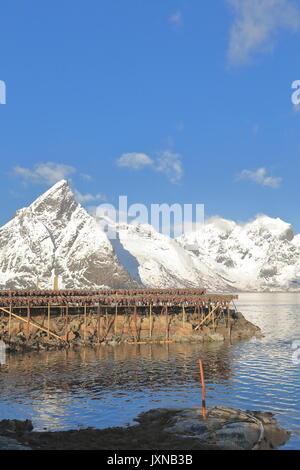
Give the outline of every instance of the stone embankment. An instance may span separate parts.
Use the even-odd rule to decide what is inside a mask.
[[[224,317],[212,322],[199,326],[199,316],[191,314],[184,319],[179,315],[171,314],[167,317],[163,315],[152,316],[151,322],[147,315],[138,315],[135,322],[131,315],[121,315],[116,318],[112,315],[100,317],[96,315],[90,314],[85,319],[83,315],[76,315],[69,317],[67,325],[65,316],[53,316],[49,325],[45,317],[39,316],[34,317],[34,321],[45,329],[49,329],[62,339],[58,339],[52,335],[47,336],[47,331],[42,331],[32,325],[28,325],[15,319],[9,320],[7,316],[0,317],[0,340],[4,341],[10,351],[18,351],[47,350],[73,347],[103,345],[108,344],[115,345],[120,343],[157,342],[169,341],[174,342],[221,342],[225,341],[236,342],[249,339],[254,336],[258,337],[262,336],[259,328],[246,320],[242,314],[232,311],[230,321]]]

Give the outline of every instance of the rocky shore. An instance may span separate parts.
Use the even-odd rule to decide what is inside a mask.
[[[12,319],[9,325],[8,317],[0,317],[0,339],[5,342],[9,351],[25,351],[62,349],[86,346],[93,347],[99,345],[116,345],[122,343],[162,342],[166,341],[195,343],[204,342],[222,342],[229,341],[233,343],[249,339],[254,336],[258,337],[262,336],[260,329],[245,319],[242,313],[231,311],[230,324],[226,318],[219,319],[215,324],[203,325],[199,326],[199,319],[197,315],[190,314],[184,322],[180,315],[169,315],[167,327],[165,317],[157,315],[153,319],[151,335],[149,333],[150,329],[149,316],[138,316],[136,325],[132,325],[129,317],[119,316],[115,325],[114,318],[102,318],[100,322],[101,327],[99,331],[99,317],[90,314],[85,320],[82,315],[75,315],[70,318],[66,331],[65,318],[58,316],[51,318],[50,329],[62,338],[60,339],[47,335],[47,331],[42,331],[31,325]],[[46,327],[46,321],[44,317],[35,317],[36,324]]]
[[[48,432],[34,432],[31,421],[6,420],[0,421],[0,450],[6,449],[63,450],[143,450],[273,450],[285,444],[290,437],[290,433],[278,426],[277,421],[271,413],[267,413],[255,411],[246,411],[222,407],[214,407],[207,410],[207,420],[203,420],[200,408],[154,409],[141,414],[136,419],[137,425],[124,427],[101,429],[101,430],[90,428],[79,430]]]

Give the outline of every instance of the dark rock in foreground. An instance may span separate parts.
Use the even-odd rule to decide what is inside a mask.
[[[272,413],[268,413],[253,411],[246,411],[222,407],[213,407],[208,410],[206,420],[203,419],[200,408],[178,409],[163,409],[151,410],[141,415],[137,420],[142,425],[150,424],[163,425],[164,431],[182,438],[197,439],[201,445],[209,448],[212,446],[224,450],[265,450],[274,449],[286,443],[289,438],[290,433],[279,427]],[[168,417],[166,421],[164,417]]]
[[[67,450],[79,449],[84,450],[195,450],[265,450],[275,449],[286,443],[289,438],[290,433],[279,427],[272,414],[263,412],[245,411],[221,407],[213,407],[208,410],[207,420],[203,420],[200,408],[176,409],[156,409],[143,413],[136,419],[138,425],[121,428],[91,429],[49,432],[31,432],[32,426],[30,422],[12,421],[7,420],[0,422],[0,445],[5,445],[5,438],[15,439],[16,450],[19,443],[32,449]]]

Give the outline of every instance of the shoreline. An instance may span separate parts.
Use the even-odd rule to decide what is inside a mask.
[[[79,430],[34,432],[31,421],[5,420],[0,421],[0,445],[15,446],[14,449],[43,450],[272,450],[274,450],[286,443],[292,434],[279,426],[273,414],[268,412],[240,410],[222,407],[212,407],[207,410],[207,420],[203,419],[199,408],[162,408],[150,410],[141,414],[134,420],[137,424],[129,426],[99,429],[89,428]]]

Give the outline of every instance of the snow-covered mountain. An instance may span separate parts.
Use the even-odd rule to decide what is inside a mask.
[[[225,277],[228,283],[239,290],[259,291],[264,290],[300,290],[300,235],[294,236],[292,226],[280,219],[275,219],[265,216],[258,216],[255,220],[244,225],[239,225],[232,221],[219,218],[213,219],[196,232],[185,235],[176,240],[188,251],[192,252],[205,264],[215,272]]]
[[[163,288],[187,288],[205,287],[212,291],[228,291],[230,288],[222,276],[216,273],[207,266],[196,256],[192,253],[184,249],[179,243],[167,236],[159,233],[151,225],[140,225],[124,224],[117,227],[117,239],[110,240],[120,261],[126,268],[133,279],[147,287],[152,288],[158,287]]]
[[[58,275],[60,288],[99,288],[103,287],[128,288],[140,286],[165,288],[204,287],[210,291],[261,290],[300,290],[300,235],[294,236],[292,226],[280,220],[262,216],[247,224],[240,225],[232,221],[216,218],[206,224],[199,230],[181,237],[175,240],[159,233],[149,225],[124,224],[115,226],[117,238],[109,239],[100,222],[75,201],[74,195],[67,182],[62,179],[29,206],[18,211],[9,223],[0,228],[0,288],[35,288],[37,284],[42,288],[52,288],[54,275]]]
[[[53,275],[59,275],[59,288],[94,288],[104,286],[119,287],[135,285],[127,272],[120,264],[106,235],[99,227],[95,219],[79,204],[75,200],[67,181],[63,180],[56,184],[29,206],[18,211],[10,222],[3,226],[0,230],[0,288],[34,288],[38,283],[41,288],[53,288]]]

